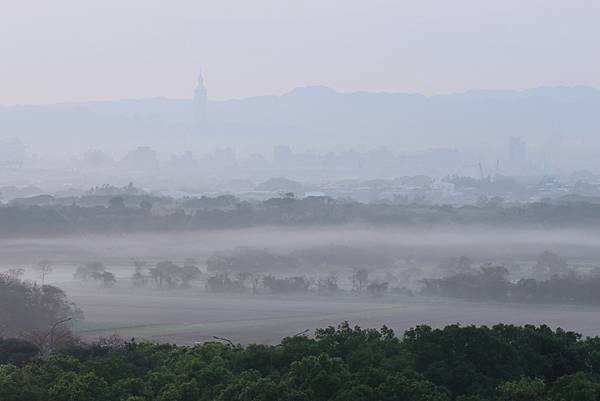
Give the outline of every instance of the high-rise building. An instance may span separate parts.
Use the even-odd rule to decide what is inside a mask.
[[[203,125],[206,120],[207,96],[207,91],[205,87],[201,68],[200,69],[196,87],[194,93],[194,121],[197,126]]]

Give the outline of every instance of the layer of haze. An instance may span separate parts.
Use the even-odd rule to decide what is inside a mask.
[[[58,265],[76,265],[95,260],[101,261],[110,266],[127,266],[127,275],[132,268],[132,260],[144,260],[153,264],[162,260],[180,261],[192,256],[202,265],[213,252],[230,250],[239,247],[269,250],[282,253],[317,247],[339,246],[361,250],[392,250],[397,254],[415,258],[419,264],[467,255],[479,262],[517,260],[533,260],[546,249],[558,252],[570,262],[594,261],[600,258],[600,232],[596,229],[538,229],[474,227],[457,230],[452,228],[416,229],[348,225],[335,227],[301,228],[269,227],[172,233],[138,233],[108,236],[92,235],[15,238],[0,238],[0,271],[10,267],[35,265],[39,260],[50,259]],[[376,269],[385,267],[373,262],[367,269]],[[367,252],[365,258],[375,254]]]
[[[600,24],[600,2],[593,0],[516,0],[494,1],[461,0],[450,2],[427,0],[394,1],[390,0],[310,0],[294,1],[260,0],[251,1],[235,0],[206,1],[116,0],[0,0],[0,7],[0,104],[46,103],[160,96],[188,99],[200,65],[210,83],[209,96],[212,100],[267,94],[281,94],[297,86],[321,84],[343,91],[363,90],[436,94],[478,88],[518,89],[540,86],[581,85],[600,86]]]

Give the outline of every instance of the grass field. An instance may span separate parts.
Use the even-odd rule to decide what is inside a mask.
[[[162,260],[172,260],[178,263],[189,257],[196,258],[204,271],[203,262],[214,252],[245,246],[284,252],[324,245],[338,245],[390,250],[397,254],[401,265],[405,257],[413,259],[427,273],[445,257],[467,255],[479,262],[492,261],[530,265],[541,252],[548,249],[560,253],[572,267],[586,271],[600,266],[600,236],[597,231],[571,230],[499,230],[476,228],[455,230],[451,228],[426,230],[348,226],[344,227],[285,228],[267,227],[247,229],[176,233],[155,233],[103,236],[81,236],[11,239],[0,239],[0,270],[25,267],[25,279],[40,280],[32,268],[41,258],[55,261],[53,273],[45,281],[65,289],[72,300],[83,310],[86,319],[76,324],[75,329],[85,339],[89,340],[117,333],[122,336],[189,344],[221,336],[243,343],[256,342],[277,343],[284,337],[306,330],[338,324],[345,321],[367,327],[389,326],[399,332],[419,324],[441,326],[458,322],[462,324],[529,323],[557,326],[591,335],[600,335],[600,312],[593,307],[548,305],[538,306],[475,303],[417,298],[380,299],[319,297],[315,295],[278,297],[266,295],[254,296],[209,294],[199,289],[187,291],[162,291],[152,288],[134,292],[129,281],[133,270],[133,260],[144,260],[150,265]],[[72,281],[76,266],[93,260],[102,261],[120,282],[115,289],[100,289],[98,284],[88,285]],[[341,279],[347,280],[352,270],[339,271]],[[374,273],[378,266],[367,266]]]
[[[214,336],[226,337],[237,343],[278,343],[284,336],[290,336],[308,329],[312,330],[345,321],[365,327],[380,327],[385,324],[399,333],[418,324],[426,324],[438,327],[453,323],[494,325],[499,322],[519,324],[546,324],[552,327],[561,327],[588,335],[600,335],[600,310],[594,307],[547,305],[541,306],[459,302],[455,301],[422,299],[418,298],[390,301],[334,299],[323,297],[306,297],[238,296],[212,295],[156,296],[129,294],[115,292],[109,295],[71,292],[71,297],[84,311],[86,320],[76,324],[76,330],[83,339],[90,340],[117,334],[123,337],[188,344],[212,340]]]

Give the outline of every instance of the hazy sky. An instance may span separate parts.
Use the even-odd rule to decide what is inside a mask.
[[[322,84],[344,91],[358,90],[412,92],[435,94],[478,88],[517,88],[582,84],[600,87],[600,1],[596,0],[359,0],[0,0],[0,104],[35,103],[163,96],[178,98],[191,98],[198,69],[202,64],[210,99],[219,99],[283,93],[297,86]]]

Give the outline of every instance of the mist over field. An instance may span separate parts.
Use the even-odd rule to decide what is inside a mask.
[[[600,157],[600,2],[585,0],[476,1],[390,0],[215,1],[105,0],[1,0],[0,11],[0,401],[600,401]]]
[[[467,255],[485,261],[532,259],[545,250],[552,249],[569,259],[594,260],[600,257],[600,238],[596,229],[498,229],[478,227],[470,228],[458,227],[450,229],[436,228],[400,228],[360,226],[323,227],[301,228],[267,227],[178,233],[139,233],[115,235],[100,235],[94,234],[56,237],[10,238],[0,239],[0,247],[6,264],[34,264],[43,259],[51,259],[57,263],[82,263],[92,260],[101,260],[108,264],[123,263],[139,259],[147,259],[151,261],[170,260],[181,260],[192,257],[201,260],[215,252],[228,250],[241,247],[267,249],[280,253],[287,253],[303,249],[329,246],[350,252],[358,253],[362,250],[368,251],[367,257],[376,255],[380,252],[392,253],[400,257],[411,257],[433,261],[455,256]]]
[[[566,325],[586,334],[594,335],[600,333],[600,326],[594,324],[596,313],[592,305],[576,307],[569,302],[539,300],[525,307],[514,302],[503,304],[494,299],[424,297],[424,280],[477,270],[478,266],[490,264],[507,266],[508,280],[515,282],[523,279],[540,278],[540,255],[551,250],[567,260],[572,271],[585,276],[596,273],[600,256],[600,237],[596,229],[538,229],[474,227],[434,228],[399,228],[352,225],[302,228],[266,227],[170,233],[134,233],[115,235],[92,234],[54,237],[6,238],[0,240],[0,251],[3,256],[2,269],[25,266],[24,278],[40,281],[35,267],[40,260],[51,260],[54,268],[45,278],[45,283],[60,286],[83,311],[85,318],[75,329],[85,338],[91,340],[114,333],[129,336],[186,343],[208,340],[214,335],[225,335],[243,343],[258,342],[276,343],[280,338],[309,328],[322,326],[345,320],[364,326],[376,325],[381,319],[399,332],[421,322],[438,327],[453,323],[492,324],[495,320],[516,323],[538,322],[557,327]],[[180,266],[192,263],[199,268],[199,275],[184,285],[179,283],[161,284],[149,278],[142,286],[134,276],[143,262],[145,275],[165,260]],[[373,293],[357,294],[353,278],[357,271],[365,271],[371,282],[388,282],[390,295]],[[307,277],[307,288],[275,289],[251,283],[270,277]],[[114,274],[114,283],[77,277],[77,271],[92,262],[101,262],[103,270]],[[228,273],[232,280],[246,280],[241,284],[228,288],[210,287],[211,278]],[[335,278],[334,289],[325,292],[320,281]],[[466,267],[456,263],[460,258],[468,258]]]

